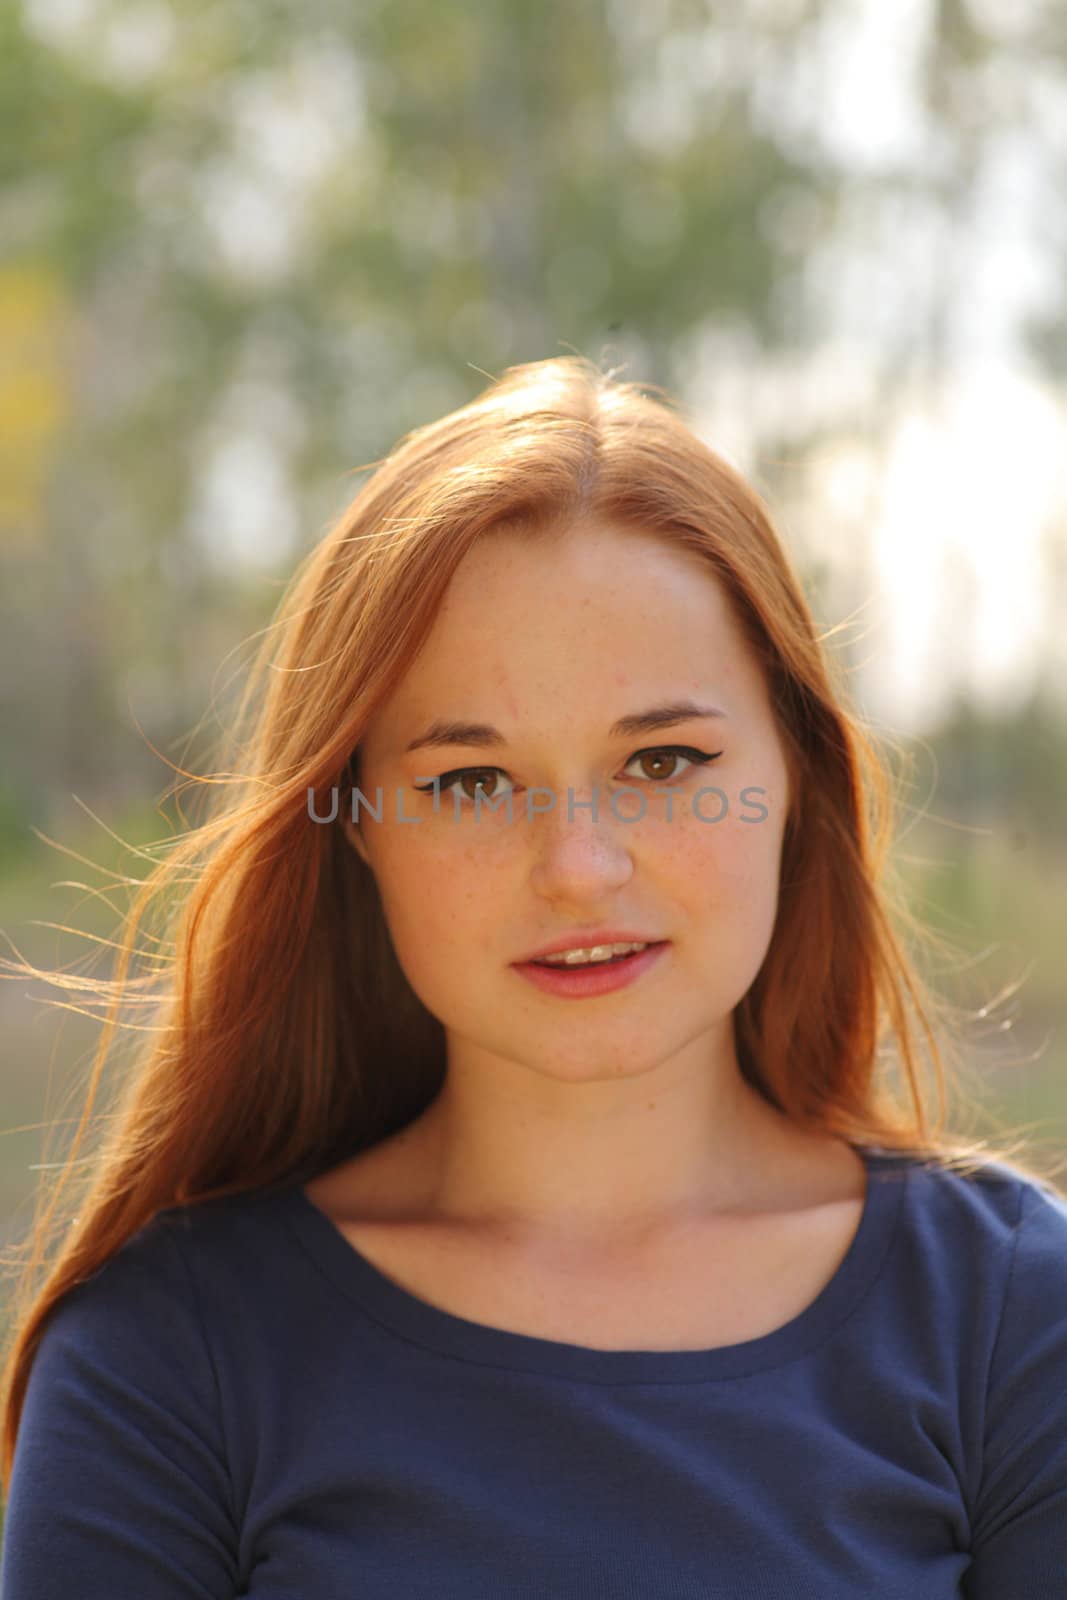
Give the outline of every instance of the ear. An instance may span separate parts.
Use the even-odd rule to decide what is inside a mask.
[[[369,869],[371,865],[364,836],[361,827],[349,817],[344,817],[342,821],[342,826],[346,839],[356,850]]]

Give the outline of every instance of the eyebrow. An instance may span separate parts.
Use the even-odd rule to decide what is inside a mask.
[[[609,730],[609,737],[619,739],[665,728],[690,720],[708,718],[727,718],[727,713],[721,709],[682,700],[667,703],[625,716],[616,721]],[[489,724],[450,720],[435,720],[424,731],[405,746],[405,754],[421,748],[451,745],[486,746],[495,747],[507,745],[508,741],[501,732]]]

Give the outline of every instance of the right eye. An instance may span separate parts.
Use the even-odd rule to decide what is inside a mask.
[[[493,767],[469,767],[450,771],[442,774],[437,783],[439,793],[443,795],[452,790],[456,783],[472,777],[477,780],[474,786],[475,791],[481,785],[483,800],[499,801],[503,798],[503,793],[489,792],[484,779],[496,775],[507,776],[501,769]],[[461,806],[464,799],[473,807],[475,800],[475,793],[463,789],[461,793]],[[435,785],[431,784],[425,785],[414,785],[416,791],[422,793],[432,793]]]

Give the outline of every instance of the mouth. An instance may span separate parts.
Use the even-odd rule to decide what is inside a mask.
[[[531,960],[514,963],[513,970],[544,992],[564,997],[593,997],[623,988],[646,973],[660,961],[670,942],[663,940],[648,943],[643,950],[595,962],[577,963],[569,966],[540,960]]]

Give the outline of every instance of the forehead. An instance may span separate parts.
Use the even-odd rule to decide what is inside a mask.
[[[454,575],[425,643],[375,720],[392,745],[419,718],[438,713],[484,719],[565,716],[569,722],[580,709],[605,726],[619,714],[658,698],[697,693],[708,695],[731,715],[730,696],[737,702],[759,691],[759,673],[722,585],[698,553],[668,544],[663,538],[638,529],[593,524],[532,538],[506,529],[492,531],[467,553]]]

